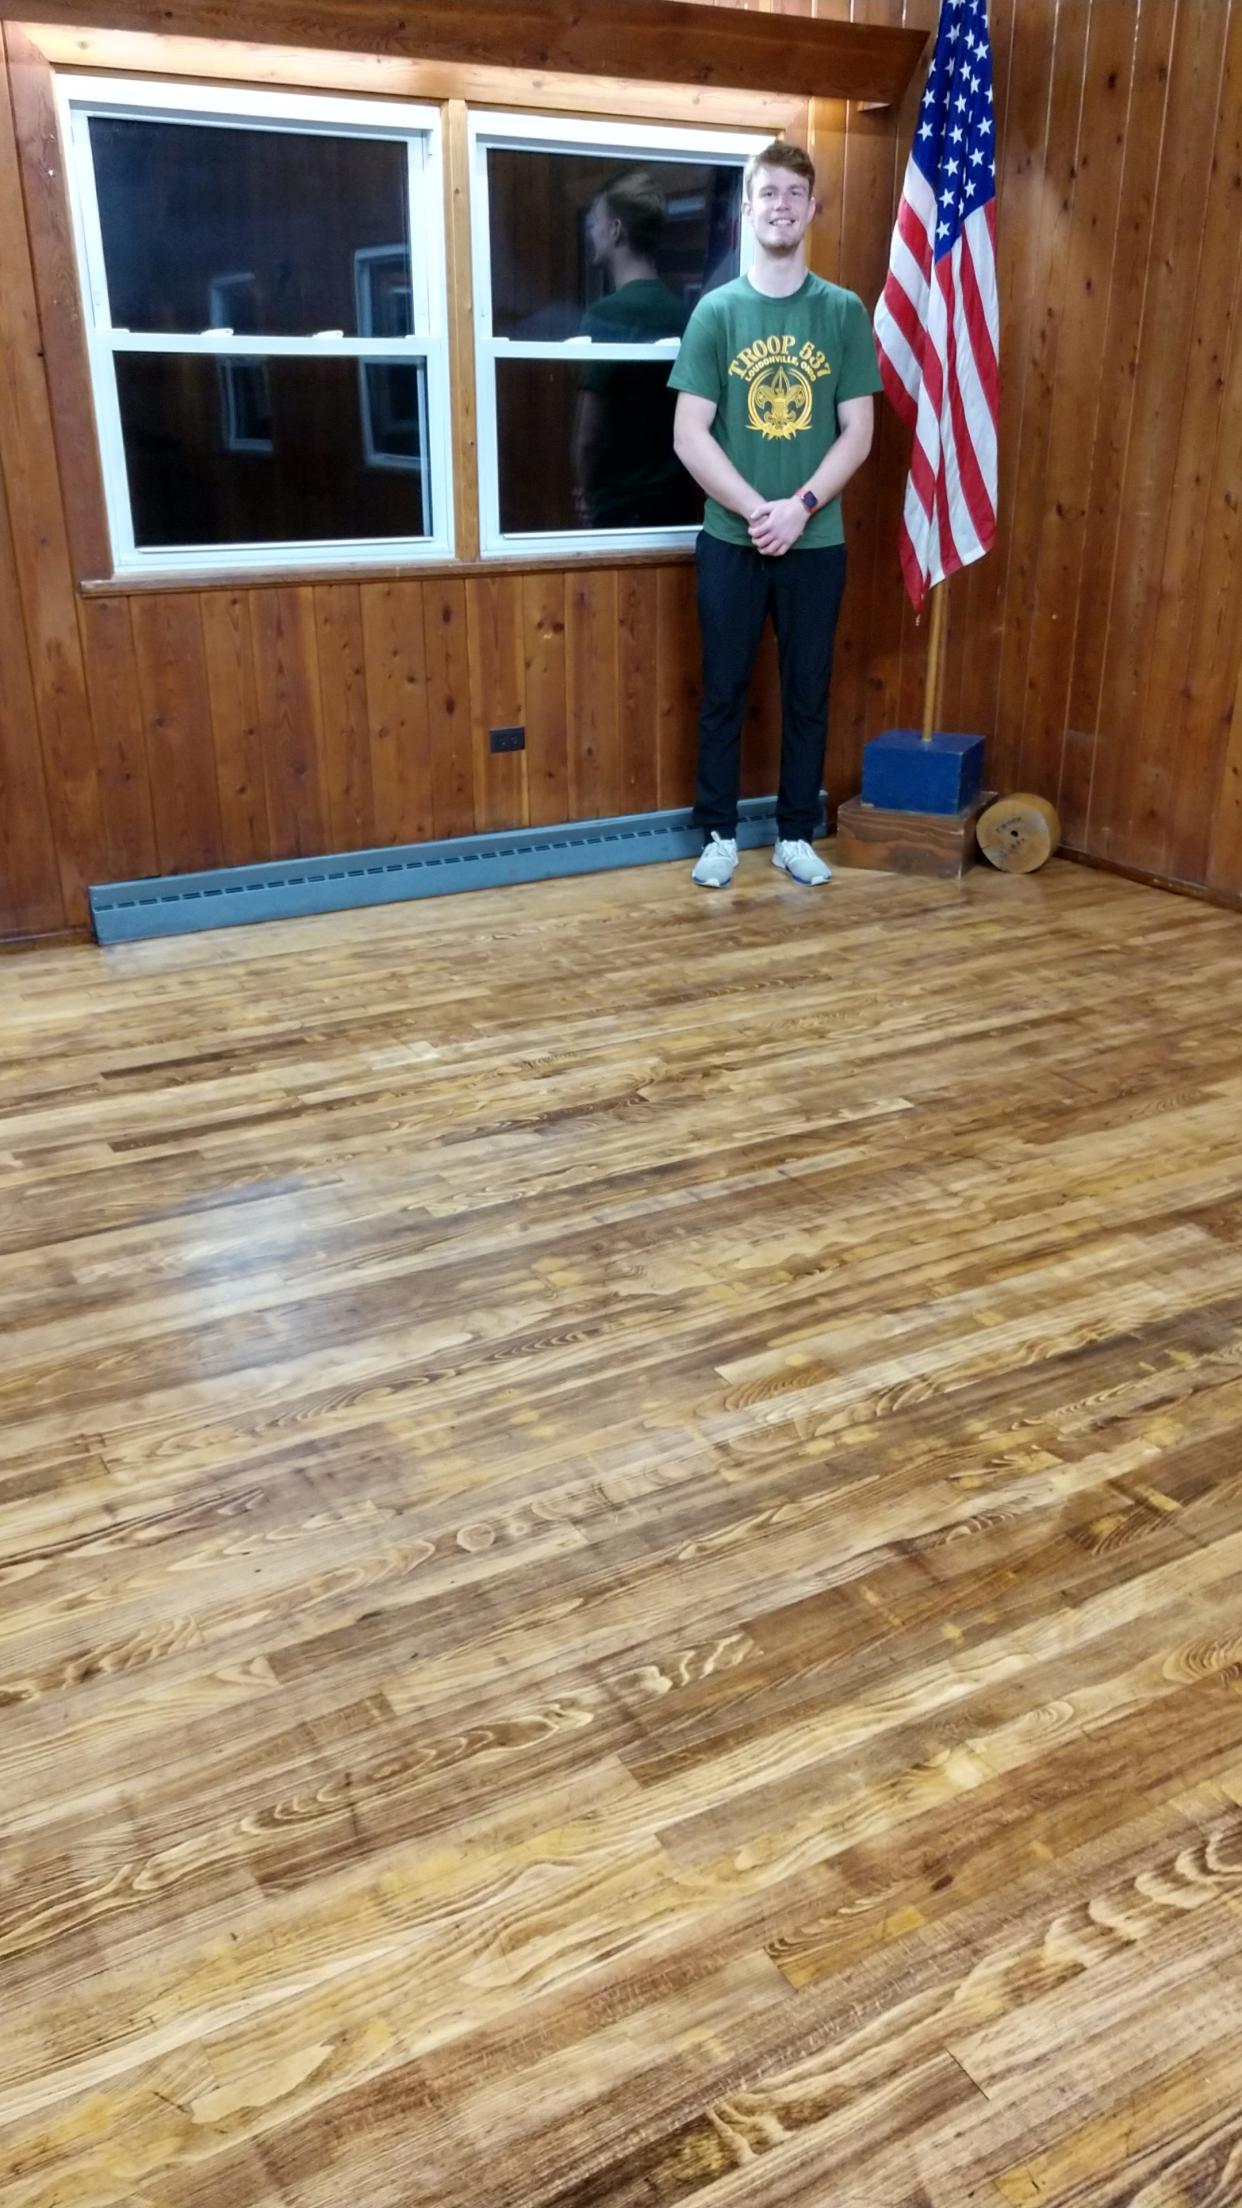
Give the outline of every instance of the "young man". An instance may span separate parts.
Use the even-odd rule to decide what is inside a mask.
[[[672,449],[674,394],[653,387],[652,370],[644,364],[614,361],[587,365],[582,376],[572,440],[575,510],[579,520],[593,527],[654,527],[684,521],[693,493]],[[682,335],[687,320],[684,302],[660,279],[656,258],[666,219],[663,200],[648,172],[634,170],[614,180],[592,204],[585,228],[593,264],[604,272],[611,288],[585,313],[581,333],[597,341],[637,343]]]
[[[743,211],[754,232],[756,251],[749,273],[705,295],[693,311],[670,382],[678,392],[674,449],[708,496],[696,553],[703,670],[695,823],[706,839],[692,878],[703,886],[727,887],[736,866],[741,724],[752,670],[766,617],[774,618],[781,670],[782,744],[774,863],[801,884],[827,882],[831,871],[811,846],[819,820],[833,641],[846,566],[839,494],[871,450],[874,392],[881,387],[869,319],[858,297],[807,272],[805,238],[816,211],[814,168],[802,148],[776,141],[746,164]]]

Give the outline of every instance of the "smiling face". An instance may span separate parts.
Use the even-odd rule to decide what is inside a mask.
[[[750,198],[744,202],[744,212],[751,223],[758,243],[770,255],[783,258],[797,251],[813,218],[816,207],[808,182],[789,169],[761,166],[754,173]]]

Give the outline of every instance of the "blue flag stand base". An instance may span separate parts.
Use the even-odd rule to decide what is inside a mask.
[[[943,660],[947,584],[942,582],[933,589],[922,729],[889,729],[864,746],[861,793],[839,807],[837,856],[841,864],[952,878],[961,875],[974,860],[976,821],[993,793],[983,793],[985,737],[941,732],[935,730]]]

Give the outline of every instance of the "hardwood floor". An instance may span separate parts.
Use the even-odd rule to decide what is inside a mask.
[[[750,854],[725,897],[664,868],[108,952],[61,947],[0,961],[0,1403],[7,1457],[0,1483],[0,2199],[10,2208],[1177,2208],[1242,2198],[1242,918],[1058,864],[1024,881],[978,870],[959,886],[853,873],[807,894]]]

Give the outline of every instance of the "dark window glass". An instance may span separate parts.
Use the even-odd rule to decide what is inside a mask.
[[[550,342],[585,334],[630,342],[679,333],[700,295],[738,274],[743,167],[570,153],[494,148],[487,153],[494,336]],[[623,293],[636,281],[652,287],[637,313],[627,312]]]
[[[136,331],[194,333],[224,325],[243,335],[303,335],[330,328],[352,335],[411,335],[407,148],[394,141],[317,133],[95,116],[90,129],[113,324]]]
[[[666,527],[697,524],[702,518],[703,496],[672,453],[672,426],[675,395],[668,386],[671,363],[501,359],[497,364],[498,447],[501,525],[503,532]]]
[[[236,360],[207,355],[119,353],[116,364],[136,545],[145,548],[423,536],[431,533],[430,486],[424,474],[426,401],[423,363],[361,362],[353,359],[288,357]]]

